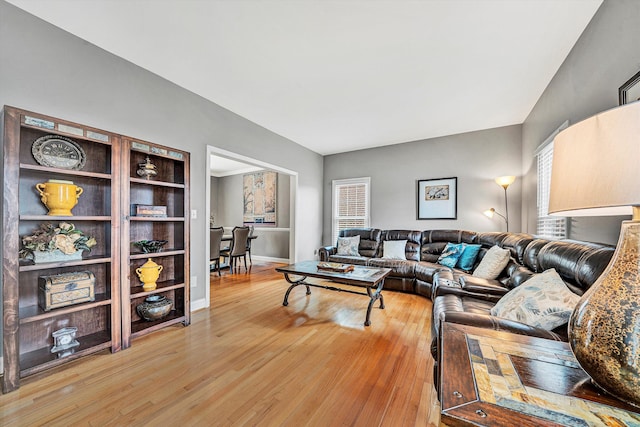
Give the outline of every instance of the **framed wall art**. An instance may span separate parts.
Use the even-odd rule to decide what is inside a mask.
[[[626,82],[618,89],[619,99],[619,105],[623,105],[632,102],[640,100],[640,72],[638,72]]]
[[[442,219],[457,219],[457,177],[432,179],[419,180],[417,183],[417,220]]]
[[[243,175],[243,225],[248,226],[275,227],[277,218],[276,216],[277,212],[276,208],[277,200],[277,172],[265,171]]]

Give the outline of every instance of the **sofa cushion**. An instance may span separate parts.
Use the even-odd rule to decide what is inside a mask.
[[[569,289],[554,268],[535,275],[520,286],[508,292],[491,310],[491,315],[517,321],[547,330],[551,330],[567,322],[580,297],[569,290]]]
[[[437,263],[445,266],[453,269],[456,265],[464,250],[464,243],[457,244],[451,243],[447,243],[443,251],[439,257]]]
[[[364,257],[376,257],[381,249],[380,245],[382,234],[382,230],[369,228],[360,229],[359,227],[354,229],[345,229],[340,231],[339,237],[345,237],[360,236],[360,243],[358,249],[359,254]]]
[[[406,240],[405,257],[407,260],[418,261],[420,260],[420,248],[422,232],[413,230],[387,230],[383,232],[382,241],[393,241]]]
[[[475,264],[476,260],[481,248],[481,245],[471,244],[465,244],[463,251],[460,256],[455,266],[465,271],[471,271]]]
[[[338,237],[337,244],[337,255],[355,256],[359,256],[358,248],[360,241],[360,236],[353,236],[351,237]]]
[[[395,241],[383,241],[383,254],[382,258],[387,259],[391,259],[406,260],[405,250],[407,242],[407,240],[399,240]]]
[[[510,256],[510,251],[506,249],[503,249],[497,246],[493,246],[488,250],[478,266],[475,270],[472,275],[476,277],[487,279],[496,279],[508,264]]]
[[[434,283],[434,277],[435,273],[442,270],[446,268],[441,265],[434,262],[421,261],[416,263],[415,270],[415,275],[416,279],[420,281],[427,282],[430,284]]]
[[[377,258],[373,258],[368,261],[368,266],[382,268],[391,268],[392,272],[390,276],[408,278],[413,279],[415,276],[415,267],[417,263],[414,261],[391,259]]]

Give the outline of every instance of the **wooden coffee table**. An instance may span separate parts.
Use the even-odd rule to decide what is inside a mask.
[[[385,278],[390,274],[392,270],[388,268],[380,268],[360,266],[354,266],[353,271],[343,272],[324,270],[318,270],[318,261],[304,261],[290,265],[276,268],[276,271],[283,273],[286,281],[292,285],[286,291],[283,302],[284,307],[288,305],[288,297],[293,288],[300,285],[306,286],[306,294],[311,295],[310,287],[316,287],[334,291],[363,295],[367,295],[370,299],[367,310],[364,325],[367,326],[371,325],[370,318],[371,310],[376,300],[380,300],[380,308],[384,310],[384,301],[382,293]],[[350,286],[365,288],[367,293],[353,290],[312,283],[304,281],[309,277],[323,279]],[[290,276],[302,276],[294,279]]]

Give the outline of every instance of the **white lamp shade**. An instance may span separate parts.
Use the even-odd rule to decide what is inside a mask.
[[[640,205],[640,102],[635,102],[600,113],[576,124],[559,133],[554,141],[549,207],[549,214],[568,216],[631,215],[633,206]]]
[[[495,178],[495,182],[499,185],[505,188],[509,186],[515,181],[516,177],[514,176],[503,176]]]

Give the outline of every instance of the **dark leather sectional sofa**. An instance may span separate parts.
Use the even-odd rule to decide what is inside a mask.
[[[437,364],[440,323],[445,321],[488,328],[556,340],[567,340],[567,324],[550,331],[534,327],[518,322],[491,316],[490,311],[500,298],[535,274],[554,268],[574,293],[581,295],[594,283],[607,266],[614,252],[614,247],[595,243],[567,240],[552,241],[521,233],[475,232],[463,230],[427,230],[423,231],[407,230],[350,229],[341,231],[340,237],[360,236],[359,256],[339,256],[334,246],[320,248],[320,260],[371,266],[392,268],[393,273],[386,279],[384,289],[415,293],[431,299],[433,303],[434,344],[431,349]],[[510,261],[496,280],[480,279],[472,276],[473,269],[469,271],[448,268],[436,262],[448,242],[456,243],[481,244],[481,249],[474,270],[488,249],[495,245],[510,250]],[[384,240],[407,240],[405,251],[407,260],[383,259],[382,249]]]

